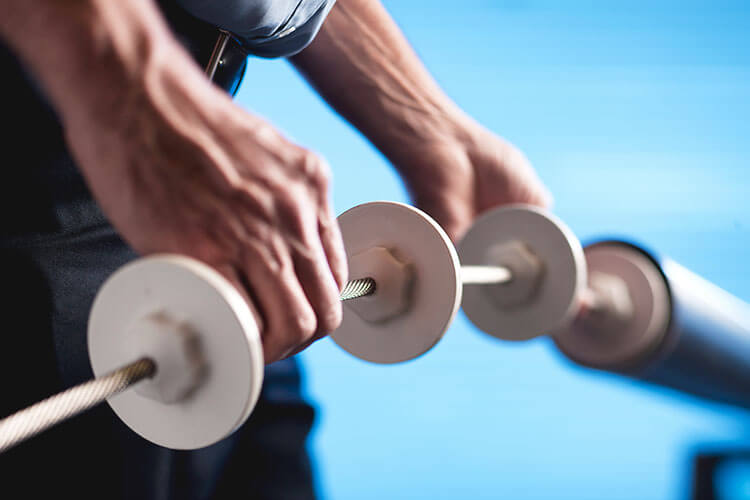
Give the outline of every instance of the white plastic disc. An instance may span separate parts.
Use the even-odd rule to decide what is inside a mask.
[[[671,303],[668,285],[658,265],[643,251],[629,244],[617,241],[605,241],[585,247],[585,255],[589,271],[612,275],[622,279],[627,286],[632,306],[632,315],[622,328],[605,331],[598,331],[587,326],[585,321],[576,321],[554,336],[555,343],[565,355],[577,363],[596,368],[611,369],[626,369],[651,356],[666,334],[671,314]]]
[[[498,265],[491,259],[491,250],[504,243],[521,242],[542,262],[542,271],[535,292],[525,302],[504,308],[495,297],[502,289],[491,290],[491,287],[501,287],[505,285],[468,285],[464,287],[463,309],[469,319],[481,330],[497,338],[508,340],[525,340],[557,331],[571,320],[578,310],[578,297],[586,283],[586,268],[582,249],[579,241],[568,227],[556,217],[539,208],[525,205],[510,205],[491,210],[478,218],[459,244],[459,253],[462,265]]]
[[[90,314],[88,333],[89,355],[95,375],[100,376],[135,360],[140,354],[135,352],[133,325],[154,313],[164,313],[184,321],[196,333],[208,370],[202,384],[187,398],[177,403],[165,404],[130,389],[108,400],[116,414],[133,430],[149,441],[173,449],[193,449],[208,446],[229,435],[245,421],[254,407],[261,389],[264,365],[260,337],[255,319],[249,307],[232,285],[211,268],[195,260],[179,256],[163,255],[139,259],[123,267],[107,280],[96,297]]]
[[[459,261],[452,242],[436,222],[423,212],[408,205],[392,202],[373,202],[357,206],[345,212],[338,218],[348,258],[374,247],[386,248],[409,266],[413,277],[407,306],[400,314],[382,321],[367,321],[345,302],[342,324],[331,336],[338,345],[358,358],[377,363],[398,363],[418,357],[434,346],[442,337],[454,318],[461,301],[461,289],[459,277]],[[368,270],[360,265],[357,276],[350,273],[350,279],[365,278]],[[376,300],[375,296],[352,299],[359,301]]]

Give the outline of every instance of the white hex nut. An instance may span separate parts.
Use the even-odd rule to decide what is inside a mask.
[[[589,287],[595,293],[598,306],[587,315],[586,320],[591,326],[602,332],[619,330],[623,326],[631,319],[634,313],[634,305],[626,282],[621,278],[612,274],[594,271],[589,275]]]
[[[198,335],[186,322],[177,320],[163,313],[153,313],[136,322],[131,328],[137,357],[149,357],[156,363],[156,372],[153,377],[140,383],[135,387],[135,391],[144,396],[166,404],[176,403],[190,396],[206,375],[207,369],[202,353]]]
[[[490,265],[506,267],[511,271],[512,279],[506,283],[485,286],[485,291],[492,296],[494,301],[499,307],[508,309],[522,306],[532,300],[542,280],[544,272],[544,264],[527,245],[519,241],[509,241],[490,247],[487,254]]]
[[[370,278],[375,280],[376,288],[373,294],[344,302],[344,307],[351,310],[364,320],[370,322],[384,322],[400,315],[409,309],[411,291],[413,279],[413,267],[407,262],[397,257],[394,252],[384,247],[376,246],[353,255],[349,258],[349,274],[351,279]]]

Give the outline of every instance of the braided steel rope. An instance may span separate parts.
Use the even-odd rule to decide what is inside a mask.
[[[129,364],[102,377],[85,382],[50,397],[0,420],[0,453],[1,453],[59,423],[102,403],[108,398],[123,391],[134,384],[155,374],[156,366],[152,360],[145,358]]]
[[[349,300],[369,295],[375,292],[376,284],[372,278],[363,278],[349,281],[341,292],[340,297],[341,301]]]
[[[80,384],[50,397],[0,420],[0,454],[18,444],[66,420],[102,403],[107,399],[125,390],[141,380],[152,377],[156,371],[156,366],[152,359],[143,358],[101,377]],[[342,302],[372,294],[376,288],[376,283],[371,277],[349,281],[340,294]]]

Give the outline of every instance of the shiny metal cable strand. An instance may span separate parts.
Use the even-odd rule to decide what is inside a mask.
[[[345,286],[340,295],[340,300],[345,301],[369,295],[375,292],[376,286],[376,282],[371,278],[361,278],[363,279],[350,280]]]
[[[141,380],[153,376],[156,371],[156,364],[148,358],[144,358],[98,378],[85,382],[50,397],[0,420],[0,453],[30,438],[55,425],[95,406],[103,402],[108,398],[124,390]]]
[[[156,364],[148,358],[143,358],[99,378],[85,382],[39,402],[0,420],[0,453],[1,453],[59,423],[102,403],[108,398],[121,392],[143,379],[152,377],[156,371]],[[372,294],[376,288],[376,283],[371,277],[349,281],[340,294],[341,301],[349,300]]]

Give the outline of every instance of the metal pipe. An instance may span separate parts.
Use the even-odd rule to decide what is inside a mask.
[[[565,355],[579,364],[624,375],[719,402],[750,408],[750,305],[698,276],[671,260],[658,257],[637,246],[621,241],[606,241],[587,246],[585,250],[588,269],[617,275],[626,283],[633,305],[632,317],[621,325],[603,329],[580,318],[569,328],[555,335],[555,343]]]

